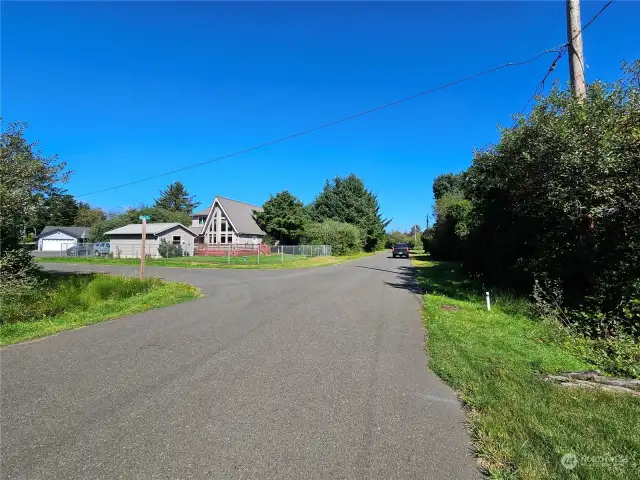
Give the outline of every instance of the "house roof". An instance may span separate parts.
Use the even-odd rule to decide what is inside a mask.
[[[265,233],[257,224],[254,219],[253,214],[254,211],[263,211],[261,207],[242,202],[237,201],[222,197],[216,197],[227,216],[239,234],[260,235],[265,235]]]
[[[158,235],[179,226],[182,229],[195,236],[196,234],[179,223],[148,223],[146,226],[146,234]],[[109,236],[114,235],[142,235],[142,224],[128,224],[128,225],[105,232],[105,235]]]
[[[205,209],[197,212],[192,213],[191,217],[198,216],[208,216],[210,210],[210,206]]]
[[[88,227],[76,226],[78,227],[54,226],[45,226],[37,237],[37,238],[41,238],[47,236],[52,233],[55,233],[59,231],[77,239],[83,238],[83,232],[84,234],[84,238],[88,238],[91,229]]]
[[[195,234],[198,235],[202,233],[202,228],[204,227],[201,225],[197,225],[199,226],[190,226],[187,228]]]

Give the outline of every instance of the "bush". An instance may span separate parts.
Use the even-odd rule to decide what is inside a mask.
[[[306,225],[303,236],[303,242],[311,244],[325,244],[331,246],[333,255],[344,255],[356,252],[361,251],[363,247],[363,239],[362,234],[359,228],[351,224],[339,222],[332,220],[326,220],[320,223],[311,223]]]
[[[530,293],[536,278],[547,277],[562,293],[559,305],[566,311],[563,323],[591,338],[607,338],[623,333],[638,338],[640,327],[640,284],[640,202],[637,197],[640,183],[640,60],[626,69],[625,78],[612,84],[597,82],[589,84],[587,100],[580,103],[571,92],[556,87],[525,116],[520,116],[513,128],[502,129],[500,141],[476,153],[471,167],[458,179],[454,176],[440,181],[436,203],[437,220],[429,251],[437,258],[462,261],[468,271],[481,277],[488,283]]]
[[[434,231],[433,227],[424,230],[421,235],[421,240],[423,248],[425,253],[430,253],[432,248],[432,244],[434,235]]]
[[[164,239],[161,239],[161,243],[158,247],[158,252],[162,258],[167,258],[187,256],[187,252],[183,251],[180,245],[176,245],[169,243]]]
[[[40,280],[40,268],[27,250],[15,249],[4,253],[0,260],[0,324],[16,321],[26,318],[31,314],[32,306],[39,302],[41,281]]]

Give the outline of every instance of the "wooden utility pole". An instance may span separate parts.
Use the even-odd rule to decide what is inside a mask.
[[[144,275],[145,253],[146,231],[146,217],[142,217],[142,227],[141,246],[140,269],[140,280],[144,280]]]
[[[579,101],[583,101],[586,97],[586,86],[584,70],[583,43],[581,29],[582,29],[580,15],[580,0],[566,0],[567,31],[570,74],[570,79],[574,95],[578,98]]]

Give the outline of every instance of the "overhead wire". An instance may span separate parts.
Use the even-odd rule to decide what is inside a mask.
[[[345,117],[311,128],[227,154],[211,159],[136,180],[77,195],[78,198],[118,189],[192,169],[247,153],[286,141],[340,124],[403,103],[425,96],[430,94],[492,73],[502,69],[524,65],[533,62],[550,53],[557,53],[557,47],[553,47],[525,60],[505,63],[473,74],[394,101]]]
[[[557,64],[560,60],[568,51],[571,42],[567,41],[561,48],[558,54],[549,67],[543,78],[538,84],[533,93],[524,106],[519,112],[516,118],[522,115],[526,109],[535,98],[537,96],[541,95],[544,91],[545,83],[550,74],[555,70]],[[607,9],[615,0],[610,0],[582,27],[578,33],[572,37],[571,41],[575,40],[579,35],[583,32]],[[584,66],[582,66],[583,70]]]
[[[493,67],[459,79],[373,108],[292,134],[259,144],[211,159],[136,180],[77,195],[77,197],[83,197],[126,187],[192,169],[254,151],[321,130],[403,103],[425,96],[430,94],[477,78],[507,68],[529,64],[550,53],[557,53],[557,55],[540,83],[520,113],[521,115],[532,100],[544,90],[544,83],[562,57],[567,52],[570,41],[561,45],[543,51],[532,57],[522,61],[510,62]],[[610,0],[602,9],[583,26],[574,39],[594,22],[615,0]]]

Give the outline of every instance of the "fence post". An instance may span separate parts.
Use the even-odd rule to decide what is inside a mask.
[[[228,265],[230,265],[230,261],[231,251],[230,244],[228,247]]]
[[[284,258],[283,247],[281,244],[280,248],[281,252],[281,263],[285,262],[284,261]]]
[[[261,251],[260,249],[260,245],[258,245],[258,249],[257,262],[258,266],[260,263],[260,255]]]

